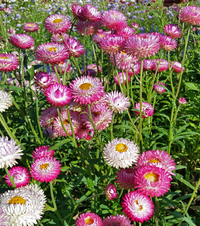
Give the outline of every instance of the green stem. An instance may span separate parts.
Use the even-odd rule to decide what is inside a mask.
[[[140,127],[139,133],[140,149],[140,153],[142,153],[142,88],[143,82],[142,78],[143,70],[143,58],[141,62],[140,78],[140,123],[139,121],[140,126],[139,129]]]
[[[155,220],[156,226],[159,226],[159,201],[157,197],[155,197],[155,202],[156,206],[155,208],[155,212],[156,216],[155,214]]]
[[[39,110],[38,103],[38,99],[36,96],[36,115],[37,123],[40,135],[40,136],[43,141],[44,137],[43,139],[43,134],[41,128],[39,120]]]
[[[55,70],[58,82],[61,83],[59,75],[57,69],[57,68],[54,64],[54,70]]]
[[[128,110],[127,109],[127,113],[130,121],[138,134],[139,134],[139,132],[132,119],[130,114]]]
[[[66,83],[66,72],[68,65],[69,62],[68,59],[66,64],[64,73],[63,78],[63,85],[67,84]]]
[[[126,68],[126,78],[127,92],[127,96],[130,100],[129,92],[129,88],[128,75],[128,70]]]
[[[113,113],[112,118],[110,130],[111,132],[111,140],[115,139],[114,138],[113,133],[113,125],[114,121],[115,113]]]
[[[73,139],[74,141],[73,142],[76,149],[77,147],[77,145],[75,137],[75,133],[74,132],[72,123],[70,113],[67,105],[66,109],[67,108],[68,119],[70,124],[70,126],[72,133]]]
[[[91,111],[90,104],[88,104],[89,117],[90,119],[95,132],[96,133],[97,133],[95,125],[93,119]]]
[[[14,180],[14,175],[12,178],[7,168],[6,166],[5,168],[6,174],[7,174],[11,183],[13,188],[17,188],[16,187]]]

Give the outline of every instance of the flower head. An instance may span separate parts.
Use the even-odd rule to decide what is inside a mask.
[[[46,72],[40,71],[36,73],[34,77],[34,80],[37,85],[41,88],[48,88],[51,84],[55,83],[54,82],[53,78]]]
[[[178,100],[179,104],[182,105],[186,104],[187,102],[185,98],[181,98],[181,96]]]
[[[163,59],[159,59],[155,60],[154,70],[156,71],[157,70],[159,72],[165,71],[165,70],[169,69],[169,62],[167,60]]]
[[[155,60],[151,60],[145,59],[143,62],[143,70],[145,71],[152,70],[156,67],[155,66],[156,61]]]
[[[28,49],[34,46],[35,42],[33,38],[30,36],[26,34],[15,34],[11,36],[10,39],[11,44],[14,45],[19,48],[24,49]]]
[[[56,65],[52,65],[52,69],[55,73],[56,71],[55,72],[55,67],[56,67],[58,74],[62,75],[63,74],[64,74],[66,70],[66,74],[70,72],[72,70],[71,65],[72,64],[68,61],[69,62],[63,62],[65,63],[62,62]]]
[[[35,23],[25,23],[23,27],[23,30],[27,32],[34,32],[38,30],[39,30],[39,26]]]
[[[153,87],[156,92],[161,94],[162,93],[163,93],[167,90],[163,87],[162,86],[165,86],[165,84],[160,82],[159,82],[158,82],[153,86],[155,87]],[[163,85],[161,86],[159,85]]]
[[[11,106],[12,106],[12,98],[10,94],[3,90],[0,90],[0,112],[3,112]]]
[[[76,226],[88,226],[86,225],[95,226],[103,226],[103,224],[102,220],[97,214],[93,213],[84,213],[82,214],[78,217],[78,218],[75,223]]]
[[[171,24],[168,25],[165,25],[163,29],[164,30],[164,34],[172,38],[180,38],[182,34],[182,30],[181,32],[177,25]]]
[[[123,211],[128,217],[130,219],[133,221],[135,221],[143,223],[144,221],[148,221],[153,215],[154,211],[154,205],[150,198],[148,196],[144,195],[137,191],[131,191],[123,197],[122,205]]]
[[[50,150],[50,151],[47,150],[51,147],[49,146],[41,146],[37,148],[36,148],[34,152],[33,150],[32,158],[35,159],[46,157],[52,157],[54,154],[54,150]]]
[[[71,7],[72,11],[73,14],[75,18],[81,20],[85,20],[85,17],[83,15],[83,9],[85,8],[79,5],[75,2],[74,2]]]
[[[58,33],[54,33],[56,34],[52,34],[51,41],[54,42],[61,43],[59,44],[63,43],[63,38],[66,39],[70,38],[68,37],[70,36],[66,33],[62,33],[60,34]]]
[[[181,66],[183,65],[181,63],[177,61],[174,61],[170,63],[170,66],[172,66],[172,70],[177,73],[181,73],[181,67],[183,72],[185,71],[185,68]]]
[[[118,169],[119,167],[124,168],[128,168],[126,167],[132,166],[133,163],[137,161],[139,149],[138,148],[134,142],[128,139],[118,138],[120,139],[115,139],[108,143],[104,148],[103,154],[105,160],[109,165]]]
[[[19,61],[17,56],[13,54],[0,54],[0,71],[4,71],[6,72],[16,70],[19,65]]]
[[[115,216],[110,216],[106,217],[103,221],[103,225],[106,226],[110,226],[114,225],[112,226],[116,225],[117,226],[117,225],[122,226],[131,226],[131,222],[128,218],[127,220],[127,217],[123,215],[118,215],[118,214]]]
[[[57,109],[53,106],[50,107],[44,110],[40,117],[40,119],[39,119],[41,127],[49,126],[52,125],[54,118],[58,116]]]
[[[116,192],[116,188],[114,184],[110,184],[106,186],[105,189],[105,194],[108,199],[112,200],[116,198],[117,198],[117,194],[119,193]]]
[[[154,109],[152,105],[146,102],[142,102],[142,116],[143,118],[147,118],[153,115],[154,113]],[[136,113],[134,114],[139,115],[140,113],[140,103],[136,103],[135,105],[135,109],[139,110],[134,112]]]
[[[181,22],[185,22],[191,24],[191,25],[195,25],[199,26],[200,24],[200,7],[196,6],[185,6],[187,7],[182,7],[179,17]]]
[[[84,54],[85,50],[82,44],[78,43],[80,42],[76,40],[75,39],[70,37],[70,38],[64,40],[64,43],[70,55],[71,56],[76,57],[74,58],[79,57]]]
[[[92,22],[99,21],[101,20],[101,12],[97,10],[97,8],[90,4],[85,4],[82,11],[82,14],[85,20],[94,21]]]
[[[128,27],[123,28],[119,30],[115,30],[115,34],[122,36],[126,39],[132,36],[133,34],[134,36],[135,30],[136,29],[126,26]]]
[[[161,39],[161,48],[167,51],[171,51],[175,49],[177,46],[177,44],[176,40],[170,37],[166,36],[161,36],[160,41]]]
[[[117,174],[116,181],[115,181],[121,188],[128,189],[132,189],[134,188],[133,177],[135,170],[135,168],[128,168],[124,169],[120,169]]]
[[[76,24],[76,30],[77,30],[79,34],[83,35],[85,34],[87,36],[96,34],[101,27],[101,23],[100,22],[84,21],[78,21]]]
[[[137,23],[131,23],[131,25],[134,29],[138,29],[139,28],[139,24]]]
[[[105,37],[106,36],[111,34],[111,31],[99,31],[98,29],[98,33],[95,34],[93,38],[94,42],[99,43],[100,43],[101,39]]]
[[[90,75],[91,76],[95,76],[98,72],[101,73],[102,71],[102,69],[100,65],[98,65],[98,68],[96,64],[89,64],[91,65],[87,65],[86,68],[86,73]]]

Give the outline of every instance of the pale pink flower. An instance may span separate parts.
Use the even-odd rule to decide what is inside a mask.
[[[145,60],[147,59],[143,60],[143,69],[144,71],[153,70],[155,67],[156,61],[154,60],[147,60],[149,59]]]
[[[4,54],[0,53],[0,71],[9,72],[7,71],[12,71],[18,68],[19,64],[19,61],[17,56],[13,54]]]
[[[23,30],[27,32],[34,32],[38,30],[39,30],[39,26],[35,23],[25,23],[23,27]]]
[[[167,51],[171,51],[175,49],[176,49],[177,45],[177,44],[176,40],[170,37],[166,36],[161,36],[160,41],[161,39],[161,48]]]
[[[3,226],[8,226],[7,217],[7,213],[2,211],[4,210],[0,207],[0,225]]]
[[[118,76],[121,84],[124,84],[122,83],[126,84],[127,83],[126,76],[126,71],[125,71],[118,73],[118,75],[119,76],[115,75],[114,79],[115,83],[119,86]],[[130,76],[128,73],[128,82],[130,82]]]
[[[126,39],[132,36],[133,34],[134,36],[135,30],[136,29],[127,26],[127,27],[117,30],[115,30],[115,34],[122,36]]]
[[[165,92],[167,90],[163,87],[162,86],[166,86],[164,85],[166,84],[159,82],[158,82],[153,86],[155,87],[153,87],[156,92],[160,94]],[[161,86],[159,85],[163,85]]]
[[[129,71],[128,71],[131,76],[133,76],[135,73],[136,75],[140,73],[141,69],[141,62],[139,61],[133,65]]]
[[[185,6],[187,7],[182,7],[181,10],[179,17],[181,22],[185,22],[191,24],[191,25],[195,25],[199,26],[200,24],[200,7],[196,6]]]
[[[111,34],[111,31],[99,31],[98,29],[98,33],[95,34],[93,38],[94,42],[99,43],[100,43],[101,39],[105,37],[106,37],[106,36]]]
[[[123,215],[118,215],[118,214],[115,216],[110,216],[106,217],[103,221],[103,225],[106,226],[111,226],[115,225],[118,226],[116,225],[121,226],[131,226],[131,222],[127,217]]]
[[[187,102],[185,98],[181,98],[181,96],[178,100],[179,104],[182,105],[186,104]]]
[[[15,34],[11,36],[10,39],[11,44],[19,48],[24,49],[28,49],[32,47],[33,45],[34,47],[35,42],[33,38],[30,36],[26,34]]]
[[[46,157],[52,157],[54,154],[54,150],[52,150],[48,151],[48,149],[51,147],[49,146],[41,146],[37,148],[36,147],[34,152],[33,150],[32,158],[35,159]]]
[[[77,57],[79,57],[85,53],[85,50],[83,45],[78,42],[80,41],[73,39],[75,38],[71,38],[71,37],[69,38],[64,40],[64,43],[68,51],[70,56],[72,56],[76,58]]]
[[[12,12],[12,11],[9,7],[5,7],[7,8],[4,8],[4,12],[7,14],[11,14]]]
[[[142,118],[147,118],[153,115],[154,113],[154,109],[152,105],[146,102],[142,102]],[[134,112],[136,113],[135,114],[139,116],[140,114],[140,103],[136,103],[135,105],[135,109],[139,110]]]
[[[39,119],[41,127],[44,127],[52,125],[54,118],[58,116],[57,109],[54,107],[52,106],[44,110],[40,117],[40,119]]]
[[[117,198],[117,197],[118,192],[117,194],[116,189],[115,185],[110,183],[110,184],[105,187],[105,194],[108,199],[112,200],[116,198]]]
[[[102,220],[98,215],[94,213],[91,213],[87,212],[89,213],[84,213],[79,216],[75,223],[76,226],[88,226],[86,225],[95,226],[103,226],[103,224]]]
[[[157,59],[154,66],[154,70],[156,71],[157,70],[159,72],[165,71],[165,70],[169,69],[169,62],[167,60],[163,59]]]
[[[138,29],[139,28],[139,24],[137,23],[131,23],[131,25],[134,29]]]
[[[181,63],[177,61],[174,61],[170,63],[170,66],[172,66],[172,70],[177,73],[181,73],[182,64]],[[184,66],[182,70],[184,73],[185,69]]]
[[[78,21],[75,26],[76,26],[76,32],[77,30],[79,34],[88,36],[96,34],[101,27],[101,23],[100,22],[84,21]]]
[[[182,34],[182,30],[181,32],[177,25],[171,24],[168,25],[165,25],[163,29],[165,34],[166,35],[172,38],[180,38]]]
[[[135,172],[135,168],[127,168],[125,169],[120,169],[117,174],[116,179],[116,181],[115,181],[120,187],[121,188],[128,189],[132,189],[134,188],[133,177],[133,176]]]

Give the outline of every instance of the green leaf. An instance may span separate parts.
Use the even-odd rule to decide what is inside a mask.
[[[181,165],[176,165],[176,169],[174,170],[178,170],[183,169],[188,167]]]
[[[195,190],[195,187],[189,183],[189,182],[182,178],[184,177],[180,174],[176,173],[176,180],[177,178],[180,182],[184,183],[187,187],[189,187],[193,190]]]
[[[178,134],[183,131],[183,130],[189,126],[187,123],[186,125],[185,125],[178,129],[176,133]]]
[[[70,141],[70,139],[65,139],[65,140],[57,142],[57,143],[48,149],[48,151],[53,150],[55,150],[66,143]]]
[[[190,208],[196,211],[200,211],[200,206],[190,206]]]
[[[192,90],[199,91],[199,88],[198,84],[189,82],[186,82],[184,83],[188,89]]]
[[[180,214],[181,213],[173,212],[166,210],[168,212],[176,218],[178,218],[182,219],[182,220],[187,222],[190,226],[197,226],[192,222],[191,218],[186,217]]]
[[[93,191],[89,191],[74,203],[78,204],[82,202],[88,198],[88,197],[92,192]]]

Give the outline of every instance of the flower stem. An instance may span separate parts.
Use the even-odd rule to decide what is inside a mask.
[[[97,133],[95,125],[93,119],[91,111],[90,104],[88,104],[89,117],[90,119],[95,132],[96,133]]]
[[[142,153],[142,84],[143,86],[142,82],[143,83],[142,79],[143,69],[143,58],[141,62],[140,77],[140,120],[139,124],[140,124],[139,134],[140,148],[140,153]]]
[[[14,180],[14,175],[12,178],[7,168],[6,166],[5,168],[6,174],[7,174],[11,183],[13,188],[17,188],[16,187]]]
[[[155,197],[155,202],[156,206],[155,211],[156,216],[154,217],[156,217],[155,220],[156,226],[159,226],[159,202],[157,197]]]
[[[112,118],[110,130],[111,132],[111,140],[115,139],[114,138],[113,133],[113,125],[114,121],[115,113],[113,113]]]
[[[73,142],[75,147],[77,148],[77,145],[75,137],[75,133],[74,132],[72,123],[69,110],[67,105],[66,109],[67,107],[68,120],[69,120],[70,126],[72,133],[73,139],[74,141]]]

